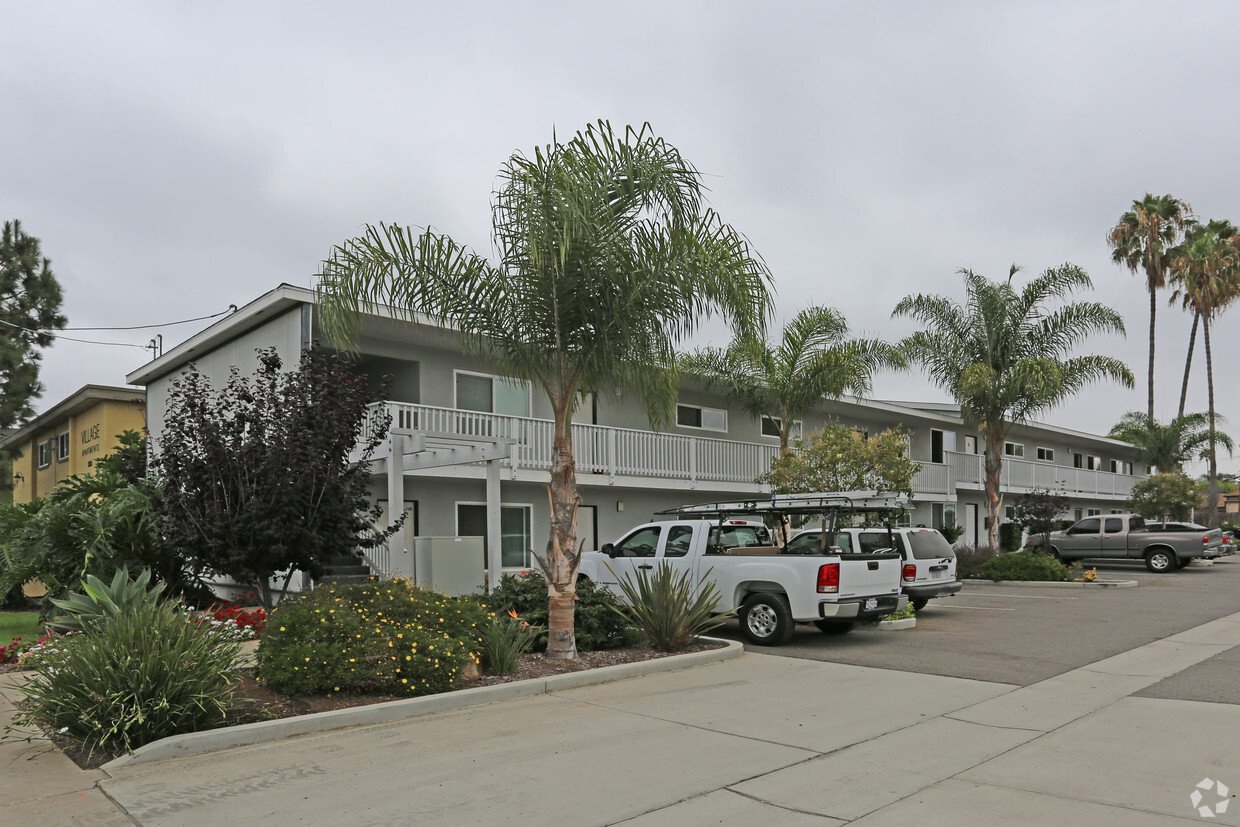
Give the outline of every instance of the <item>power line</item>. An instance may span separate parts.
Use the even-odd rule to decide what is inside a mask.
[[[210,315],[166,323],[120,327],[66,327],[61,329],[72,331],[116,331],[149,329],[172,326],[215,318],[239,310],[235,304],[230,304],[227,310]]]
[[[107,346],[121,346],[149,350],[156,353],[156,340],[144,345],[128,343],[90,340],[66,336],[59,333],[54,329],[37,329],[27,328],[5,320],[0,319],[0,324],[26,332],[51,335],[54,339]],[[237,305],[231,304],[227,310],[210,315],[166,323],[123,327],[89,327],[63,328],[63,330],[78,331],[119,331],[158,328],[172,326],[215,318],[237,310]],[[162,336],[160,336],[159,347],[162,351]]]

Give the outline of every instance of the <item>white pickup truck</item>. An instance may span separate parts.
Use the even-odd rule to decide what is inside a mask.
[[[908,501],[871,492],[824,495],[783,495],[766,500],[693,506],[671,512],[671,516],[633,528],[614,543],[605,544],[600,551],[583,554],[579,575],[617,592],[620,578],[635,579],[639,572],[653,573],[659,565],[688,573],[692,584],[699,589],[712,582],[720,595],[717,607],[721,613],[736,610],[744,636],[754,644],[777,645],[788,641],[798,623],[812,623],[825,633],[849,632],[857,621],[877,618],[905,607],[907,599],[901,592],[901,558],[898,552],[848,553],[827,547],[818,554],[787,554],[773,542],[763,523],[735,517],[763,514],[776,516],[820,514],[833,521],[837,513],[864,511],[890,512],[908,505]]]

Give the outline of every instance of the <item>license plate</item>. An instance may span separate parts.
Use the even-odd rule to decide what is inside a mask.
[[[932,570],[930,574],[931,579],[943,579],[946,575],[946,571],[938,571]]]
[[[878,607],[878,598],[871,598],[865,600],[864,606],[866,610],[872,610]]]

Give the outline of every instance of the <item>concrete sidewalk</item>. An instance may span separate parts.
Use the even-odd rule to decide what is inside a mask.
[[[1205,778],[1240,791],[1240,706],[1130,696],[1157,681],[1240,645],[1240,613],[1026,687],[753,654],[717,664],[198,756],[119,768],[99,785],[120,807],[91,799],[93,823],[125,823],[125,812],[141,825],[195,825],[237,818],[275,824],[635,824],[892,825],[1053,824],[1144,825],[1202,822],[1189,797]],[[63,792],[100,795],[87,784],[96,776],[73,769],[78,777]],[[6,824],[33,813],[30,801],[0,810]],[[1240,825],[1240,802],[1208,821]],[[1201,807],[1221,803],[1213,784],[1201,793]],[[68,821],[40,814],[42,824]]]

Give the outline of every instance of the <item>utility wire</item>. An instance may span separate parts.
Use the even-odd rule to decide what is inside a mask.
[[[71,331],[115,331],[148,329],[172,326],[215,318],[238,310],[237,305],[231,304],[227,310],[210,315],[166,323],[120,327],[66,327],[61,329]]]
[[[206,316],[166,323],[125,327],[89,327],[63,328],[63,330],[80,331],[116,331],[158,328],[177,325],[214,318],[237,311],[237,306],[230,304],[227,310]],[[148,350],[153,348],[152,344],[140,345],[129,343],[99,341],[76,338],[62,335],[53,329],[31,329],[0,319],[0,324],[26,332],[37,333],[46,333],[56,339],[84,343],[111,346],[122,346]]]

